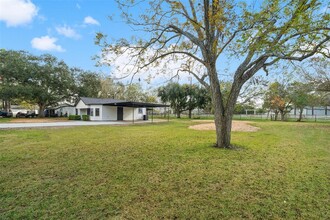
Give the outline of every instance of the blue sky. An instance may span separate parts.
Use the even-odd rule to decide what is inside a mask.
[[[49,53],[65,61],[71,67],[78,67],[87,70],[96,71],[108,76],[112,70],[107,67],[95,67],[96,61],[91,58],[100,53],[101,47],[94,45],[94,40],[96,32],[101,32],[108,35],[108,39],[128,38],[133,35],[146,36],[133,31],[121,18],[117,5],[114,0],[0,0],[0,48],[15,50],[26,50],[33,54],[37,55]],[[157,70],[141,73],[141,78],[144,77],[148,78],[148,74],[154,75],[153,86],[158,86],[170,79],[172,75],[176,73],[174,65],[167,75],[159,76]],[[239,60],[229,60],[228,64],[224,63],[230,68],[229,73],[234,68]],[[128,57],[122,57],[118,60],[120,68],[119,73],[125,67],[120,65],[126,61]],[[182,74],[181,82],[189,82],[190,76]],[[144,10],[141,6],[137,6],[132,13],[139,12]],[[140,77],[136,77],[133,82],[137,82]],[[180,61],[174,64],[180,65]],[[129,78],[124,80],[128,82]],[[109,19],[111,15],[113,19]]]
[[[116,3],[112,0],[0,0],[0,47],[9,50],[25,50],[37,55],[49,53],[65,61],[68,65],[82,68],[86,70],[100,71],[100,68],[95,67],[96,62],[90,58],[99,53],[100,48],[94,44],[95,33],[100,31],[106,33],[109,37],[117,39],[121,37],[125,37],[131,30],[120,18]],[[115,14],[113,21],[107,17]],[[107,72],[103,67],[102,71]]]

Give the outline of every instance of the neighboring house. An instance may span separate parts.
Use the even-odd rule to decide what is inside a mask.
[[[319,107],[305,107],[303,111],[303,115],[308,116],[330,116],[330,108],[329,106],[323,107],[317,106]],[[299,109],[293,108],[290,113],[291,114],[295,115],[299,115]]]
[[[81,97],[79,101],[76,106],[76,115],[89,115],[91,120],[128,120],[132,121],[137,120],[148,120],[148,110],[152,110],[156,107],[168,107],[168,105],[161,104],[140,102],[136,102],[121,100],[111,99],[95,98]]]
[[[52,107],[48,107],[46,110],[46,117],[47,115],[48,117],[50,112],[50,116],[65,117],[68,117],[70,115],[74,115],[76,113],[75,106],[67,103],[62,102],[64,103],[60,103],[56,106]]]

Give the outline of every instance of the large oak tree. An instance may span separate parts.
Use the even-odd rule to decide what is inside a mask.
[[[47,54],[39,56],[35,56],[24,51],[0,50],[0,97],[5,100],[10,101],[14,99],[23,100],[31,104],[37,104],[39,107],[39,117],[44,117],[44,111],[46,107],[55,105],[69,98],[73,95],[74,87],[74,79],[72,73],[67,65],[62,61],[51,55]]]
[[[152,1],[136,0],[117,0],[127,22],[136,30],[144,33],[143,37],[135,36],[130,39],[124,39],[108,42],[106,36],[99,32],[96,37],[96,43],[103,47],[104,55],[101,62],[109,62],[113,61],[111,54],[118,56],[128,53],[132,59],[128,60],[133,68],[128,68],[128,72],[134,74],[141,71],[147,71],[162,64],[162,59],[167,59],[164,65],[167,71],[172,63],[182,62],[182,70],[190,73],[202,84],[211,91],[214,110],[217,137],[216,146],[223,148],[231,148],[231,124],[234,108],[242,86],[261,69],[267,72],[267,68],[281,61],[301,61],[319,52],[329,57],[329,51],[324,49],[329,45],[329,15],[324,9],[328,1],[316,0],[277,0],[253,1],[253,4],[248,1],[228,0],[156,0]],[[223,66],[227,57],[234,59],[237,64],[232,72],[232,84],[228,98],[225,99],[221,91],[220,81],[223,77]],[[135,11],[141,12],[138,16]]]

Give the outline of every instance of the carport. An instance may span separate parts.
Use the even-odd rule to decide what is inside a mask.
[[[116,106],[117,108],[117,109],[121,107],[128,107],[132,108],[132,112],[133,116],[132,119],[132,123],[134,123],[134,109],[137,108],[146,108],[147,112],[151,110],[151,120],[153,123],[153,112],[154,108],[158,108],[162,107],[165,108],[164,114],[165,112],[165,115],[167,111],[167,107],[169,107],[169,105],[163,104],[154,103],[140,102],[124,101],[121,101],[112,103],[106,104],[103,105],[110,106]],[[148,120],[148,113],[146,113],[146,118],[144,118],[144,120]],[[169,113],[168,111],[167,118],[169,122]]]

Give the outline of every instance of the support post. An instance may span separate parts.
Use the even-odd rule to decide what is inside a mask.
[[[133,120],[132,121],[134,125],[134,104],[132,110],[133,108]]]

